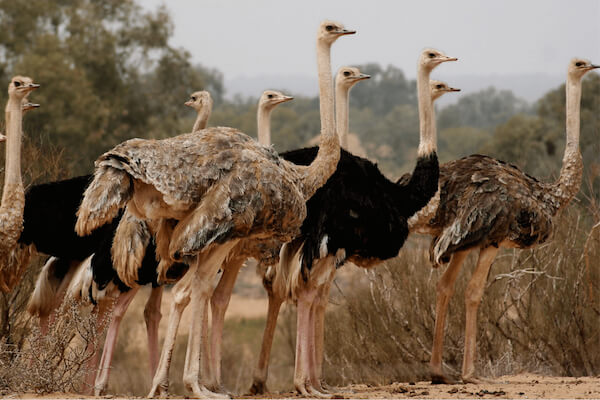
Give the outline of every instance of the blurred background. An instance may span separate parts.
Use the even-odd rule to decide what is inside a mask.
[[[256,135],[256,101],[264,89],[278,89],[296,98],[273,112],[272,137],[278,152],[305,146],[320,132],[314,47],[316,27],[324,17],[339,21],[359,33],[339,40],[332,49],[332,66],[354,65],[373,77],[352,89],[350,117],[351,151],[374,160],[391,180],[414,168],[419,134],[415,78],[417,57],[424,47],[435,47],[460,60],[440,67],[431,75],[464,91],[444,96],[437,106],[439,153],[442,162],[478,152],[511,162],[540,179],[555,179],[560,169],[565,137],[564,82],[569,59],[582,56],[600,64],[600,4],[597,0],[484,2],[475,0],[411,2],[385,1],[290,1],[76,0],[0,0],[0,82],[8,83],[12,74],[28,75],[43,86],[30,97],[43,106],[25,117],[24,176],[27,185],[92,172],[94,159],[113,146],[132,137],[163,138],[190,131],[196,112],[182,104],[194,90],[209,90],[215,102],[209,124],[231,126]],[[600,373],[598,232],[591,227],[600,220],[600,74],[590,72],[584,81],[581,115],[581,148],[585,165],[583,189],[558,226],[560,240],[534,251],[505,251],[493,267],[489,290],[496,295],[484,295],[479,341],[481,366],[490,375],[527,370],[555,374],[592,375]],[[348,267],[337,280],[327,337],[345,338],[344,346],[328,343],[326,374],[331,383],[378,382],[426,378],[438,271],[429,268],[426,239],[414,237],[398,258],[369,273]],[[264,294],[252,268],[247,268],[235,290],[245,307],[229,316],[225,334],[226,386],[239,392],[248,388],[259,345],[264,315],[248,312],[266,306]],[[144,350],[145,341],[141,313],[144,299],[128,313],[112,380],[112,392],[143,395],[148,387]],[[12,343],[21,343],[31,321],[22,317],[24,302],[37,271],[34,267],[17,292],[0,300],[0,335]],[[273,354],[273,388],[290,388],[293,364],[294,318],[291,309],[283,316]],[[461,370],[463,303],[461,295],[455,296],[446,359],[450,368]],[[364,319],[364,315],[382,316],[380,320]],[[1,90],[0,102],[6,102],[6,91]],[[509,274],[513,270],[542,272]],[[175,357],[183,360],[183,346]]]

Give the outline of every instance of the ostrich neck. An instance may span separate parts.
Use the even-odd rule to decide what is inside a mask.
[[[334,111],[333,86],[330,59],[330,45],[317,40],[317,57],[319,84],[321,128],[321,134],[318,153],[314,161],[308,167],[300,168],[301,174],[302,191],[304,196],[307,201],[320,187],[324,185],[330,176],[334,173],[340,157],[340,148],[338,136],[335,131],[334,120]]]
[[[562,166],[558,180],[553,185],[553,193],[559,203],[559,209],[567,205],[579,190],[582,180],[583,163],[581,154],[579,148],[580,122],[580,104],[582,88],[582,80],[569,75],[566,84],[566,145],[562,163]]]
[[[17,245],[17,241],[22,231],[23,225],[24,197],[24,191],[21,178],[21,173],[20,162],[21,156],[22,116],[21,101],[18,101],[11,97],[6,107],[6,162],[4,187],[2,197],[2,202],[0,206],[0,266],[6,266],[11,253]]]
[[[420,137],[420,141],[418,149],[418,156],[422,157],[436,151],[436,145],[437,141],[436,132],[435,119],[433,109],[433,104],[429,80],[431,71],[419,65],[417,80],[418,102]]]
[[[192,132],[195,132],[206,128],[207,124],[211,111],[210,107],[208,106],[203,108],[198,112],[197,117],[194,124]]]
[[[271,146],[270,121],[270,117],[272,109],[263,106],[259,106],[259,110],[257,114],[257,122],[258,136],[258,140],[261,145],[267,146]]]
[[[21,161],[22,119],[22,107],[21,102],[15,99],[11,98],[8,102],[5,115],[6,119],[7,130],[5,167],[5,190],[8,184],[17,185],[22,185],[20,159]]]
[[[341,147],[347,150],[348,148],[349,106],[349,89],[345,88],[341,85],[336,85],[336,93],[335,97],[336,109],[336,120],[337,132],[339,136],[340,140]]]

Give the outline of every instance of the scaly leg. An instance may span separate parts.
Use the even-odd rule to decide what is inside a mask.
[[[437,284],[436,314],[433,343],[430,364],[430,373],[433,384],[448,384],[453,382],[443,374],[442,361],[444,335],[448,306],[451,298],[454,292],[454,286],[462,265],[469,251],[461,251],[453,254],[449,265]]]
[[[254,377],[252,386],[250,389],[250,394],[263,394],[268,392],[266,384],[268,373],[268,367],[270,355],[279,312],[284,299],[273,292],[272,287],[266,288],[268,293],[268,311],[265,329],[263,335],[263,339],[257,367],[254,373]]]
[[[193,285],[194,296],[192,298],[194,310],[192,324],[190,330],[183,381],[186,386],[195,396],[202,397],[228,398],[228,396],[221,395],[210,391],[200,383],[200,363],[201,349],[206,347],[209,339],[202,334],[204,331],[202,325],[204,321],[204,316],[207,312],[207,306],[213,291],[212,286],[212,280],[230,251],[237,243],[237,239],[221,245],[216,246],[201,255],[198,262],[198,267]]]
[[[295,368],[294,385],[300,394],[307,397],[314,395],[307,390],[310,386],[310,375],[309,377],[310,361],[313,351],[310,347],[310,331],[314,328],[310,325],[311,319],[310,317],[312,304],[317,292],[315,288],[308,288],[299,290],[297,302],[297,334]]]
[[[483,295],[490,268],[498,252],[498,248],[491,246],[481,250],[476,268],[468,285],[465,292],[466,317],[465,338],[465,347],[462,370],[462,378],[465,383],[479,383],[480,381],[475,375],[474,363],[476,354],[477,313],[480,302]]]
[[[172,288],[173,301],[171,307],[169,317],[168,326],[158,366],[152,382],[152,386],[150,391],[148,397],[152,398],[158,395],[167,395],[168,387],[168,374],[173,350],[182,313],[190,301],[192,286],[197,271],[198,263],[195,262],[184,276]]]
[[[241,257],[231,257],[223,266],[223,273],[219,282],[212,295],[211,300],[212,323],[211,330],[211,365],[212,381],[207,386],[212,390],[222,392],[221,381],[222,338],[225,313],[229,304],[232,293],[239,271],[243,265],[245,258]]]
[[[157,368],[159,358],[158,347],[159,337],[158,333],[159,325],[162,316],[161,311],[161,306],[163,290],[162,286],[157,287],[153,287],[144,309],[144,317],[147,331],[148,347],[150,373],[151,379],[153,378]]]
[[[323,362],[324,356],[324,338],[325,316],[326,307],[328,303],[330,290],[335,276],[335,268],[333,265],[330,271],[332,271],[326,283],[319,288],[314,308],[315,308],[315,366],[313,380],[313,385],[319,390],[326,393],[330,390],[333,391],[337,391],[337,388],[332,388],[324,384],[322,377]]]
[[[104,346],[100,363],[96,377],[94,390],[95,396],[99,396],[104,393],[108,382],[111,364],[120,324],[125,313],[128,307],[140,288],[136,287],[129,290],[128,292],[120,293],[113,309],[112,319],[106,335]]]

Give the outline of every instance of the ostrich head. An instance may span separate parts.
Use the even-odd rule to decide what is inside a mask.
[[[189,100],[184,103],[185,105],[194,108],[197,112],[207,107],[212,108],[213,102],[211,95],[208,91],[198,91],[191,94]]]
[[[40,107],[40,104],[34,103],[29,102],[29,101],[26,96],[22,101],[22,111],[25,112],[32,110],[36,108]]]
[[[293,100],[293,97],[287,96],[280,92],[272,90],[265,90],[261,96],[259,100],[259,107],[263,107],[266,109],[271,109],[277,105],[281,103]]]
[[[336,78],[336,84],[341,84],[345,89],[349,89],[353,86],[358,82],[362,80],[369,79],[370,75],[365,74],[361,73],[359,69],[354,67],[341,67],[338,71]]]
[[[24,98],[32,91],[40,87],[40,84],[34,84],[32,79],[28,77],[20,76],[16,76],[12,78],[12,79],[8,87],[8,91],[9,97],[15,97],[20,101]]]
[[[444,62],[451,61],[457,61],[458,59],[454,57],[450,57],[446,55],[442,52],[434,49],[430,48],[423,50],[419,59],[418,64],[426,70],[430,71],[440,64]]]
[[[317,39],[318,41],[322,41],[330,46],[338,38],[343,35],[353,34],[357,31],[346,30],[342,24],[335,22],[326,20],[321,23],[318,30]]]
[[[450,92],[456,92],[460,91],[460,89],[454,88],[449,86],[444,82],[436,80],[430,80],[430,84],[432,100],[436,100],[444,94]]]
[[[569,64],[568,71],[569,76],[579,79],[581,79],[587,72],[600,67],[600,65],[594,65],[588,60],[577,58],[573,58]]]

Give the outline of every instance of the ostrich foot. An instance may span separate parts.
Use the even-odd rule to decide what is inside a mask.
[[[162,382],[164,383],[157,384],[153,384],[153,385],[147,397],[150,398],[167,398],[168,396],[168,382]]]
[[[213,392],[197,382],[186,384],[186,389],[191,392],[192,392],[195,397],[200,398],[228,399],[230,399],[230,396],[226,394]]]
[[[479,377],[474,375],[470,375],[466,376],[463,376],[462,379],[463,383],[478,384],[492,384],[496,382],[494,380]]]
[[[347,393],[351,394],[355,393],[353,390],[330,385],[326,383],[323,379],[320,383],[322,384],[319,386],[321,391],[325,393],[332,393],[330,394],[339,393]]]
[[[263,381],[255,378],[249,391],[250,395],[264,394],[269,392],[268,388],[267,387],[266,382]]]
[[[431,382],[433,385],[442,384],[456,384],[459,383],[455,380],[446,376],[445,374],[437,373],[431,373]]]

